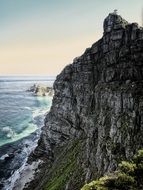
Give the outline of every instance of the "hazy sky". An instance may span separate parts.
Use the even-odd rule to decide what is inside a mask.
[[[139,22],[141,25],[141,12],[143,5],[143,0],[0,0],[0,75],[52,75],[58,74],[63,68],[67,64],[71,63],[74,57],[81,55],[85,49],[90,46],[102,36],[103,30],[103,21],[106,16],[115,9],[118,9],[118,11],[124,18],[130,22]]]

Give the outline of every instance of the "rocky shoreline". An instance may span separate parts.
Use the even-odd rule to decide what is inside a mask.
[[[36,147],[36,141],[38,140],[37,133],[38,132],[35,132],[33,133],[27,137],[24,137],[24,138],[12,143],[7,144],[0,147],[0,180],[1,178],[0,185],[0,189],[3,189],[4,185],[6,182],[14,173],[16,171],[23,165],[23,161],[27,158],[28,154],[32,151],[32,146]],[[35,146],[34,144],[35,141]]]

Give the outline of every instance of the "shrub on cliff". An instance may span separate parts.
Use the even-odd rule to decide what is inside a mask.
[[[90,183],[85,185],[81,190],[124,190],[142,190],[143,188],[143,150],[139,150],[137,154],[135,155],[131,161],[122,161],[119,165],[118,170],[113,173],[99,179]]]

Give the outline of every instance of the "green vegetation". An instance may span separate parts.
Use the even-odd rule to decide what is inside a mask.
[[[80,147],[80,141],[76,140],[78,141],[72,142],[74,143],[69,144],[68,148],[63,151],[62,155],[58,158],[56,163],[51,169],[51,174],[50,178],[45,186],[44,190],[61,190],[65,189],[65,186],[68,181],[70,181],[71,177],[76,170],[79,171],[80,171],[80,168],[78,168],[77,159],[79,153]]]
[[[143,188],[143,150],[139,150],[138,152],[131,161],[122,161],[121,164],[119,164],[118,170],[113,173],[103,177],[97,180],[85,185],[81,190],[142,190]]]

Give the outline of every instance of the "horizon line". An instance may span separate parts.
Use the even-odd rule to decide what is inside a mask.
[[[16,74],[12,75],[1,75],[0,73],[0,77],[56,77],[58,75],[31,75],[27,74],[21,75],[14,75]]]

